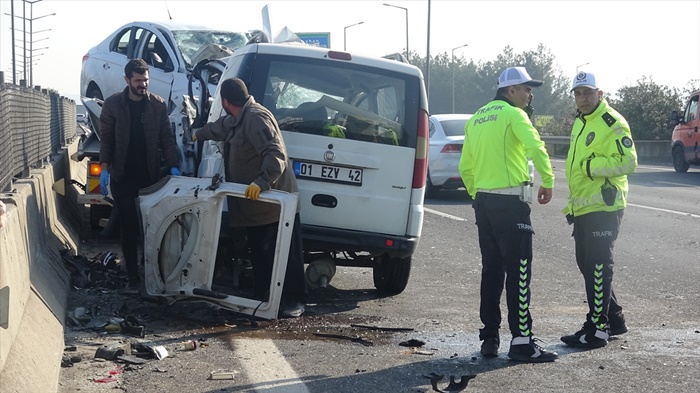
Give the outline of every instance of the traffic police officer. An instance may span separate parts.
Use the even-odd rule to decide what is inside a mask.
[[[610,335],[617,335],[627,332],[624,315],[612,287],[613,275],[613,246],[618,235],[628,192],[627,175],[633,173],[637,166],[637,157],[629,126],[625,119],[607,103],[593,73],[580,71],[574,79],[572,89],[578,111],[572,130],[570,146],[566,163],[566,175],[570,193],[565,211],[569,222],[574,224],[575,254],[579,269],[584,276],[589,311],[582,329],[574,334],[560,338],[565,344],[576,347],[595,348],[605,346]]]
[[[532,87],[541,86],[544,82],[532,79],[524,67],[512,67],[503,71],[499,78],[496,97],[476,112],[465,127],[465,138],[459,168],[461,176],[473,203],[478,230],[482,261],[480,318],[484,326],[480,331],[481,352],[484,357],[497,357],[500,341],[499,330],[501,322],[500,301],[505,283],[509,325],[512,337],[508,355],[512,360],[528,362],[552,362],[558,355],[539,346],[533,338],[531,315],[529,311],[533,229],[530,218],[530,205],[532,198],[532,185],[528,165],[528,156],[541,176],[542,184],[537,195],[538,203],[545,204],[551,200],[554,177],[548,155],[544,145],[525,110],[532,98]]]

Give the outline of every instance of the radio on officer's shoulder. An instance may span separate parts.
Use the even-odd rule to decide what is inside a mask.
[[[533,200],[533,183],[525,181],[520,187],[521,187],[521,191],[519,196],[520,200],[526,203],[531,204],[532,204]]]

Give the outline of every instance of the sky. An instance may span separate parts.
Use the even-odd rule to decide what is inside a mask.
[[[22,0],[0,0],[0,71],[4,71],[6,82],[12,83],[12,46],[11,5],[14,1],[17,70],[23,73],[24,22],[27,33],[28,58],[34,53],[33,66],[27,66],[27,80],[32,73],[34,85],[56,89],[61,95],[79,101],[80,70],[83,54],[122,26],[136,20],[160,21],[169,20],[241,31],[262,28],[261,9],[268,4],[273,36],[286,26],[294,32],[330,32],[331,48],[376,56],[406,51],[406,19],[408,15],[408,48],[424,58],[428,51],[428,13],[430,4],[430,56],[442,53],[483,62],[494,60],[509,45],[517,53],[536,50],[539,44],[546,46],[556,58],[556,66],[571,80],[578,69],[595,72],[603,90],[613,93],[621,87],[635,85],[640,78],[648,77],[658,84],[683,89],[691,80],[700,79],[700,0],[664,1],[500,1],[415,0],[403,1],[381,1],[367,0],[345,1],[268,1],[120,0],[34,0],[32,6],[27,0],[24,15]]]

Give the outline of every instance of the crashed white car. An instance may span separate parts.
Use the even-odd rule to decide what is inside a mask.
[[[187,107],[184,102],[190,97],[191,111],[205,112],[210,97],[214,93],[226,60],[218,60],[231,55],[235,49],[247,44],[251,38],[251,34],[247,32],[225,31],[209,27],[181,24],[169,22],[131,22],[119,28],[83,56],[80,81],[81,97],[103,99],[126,88],[123,69],[130,58],[142,58],[150,65],[149,91],[164,98],[169,108],[171,121],[179,149],[182,174],[194,175],[195,155],[194,147],[184,127],[183,112]],[[198,117],[195,112],[189,117]]]

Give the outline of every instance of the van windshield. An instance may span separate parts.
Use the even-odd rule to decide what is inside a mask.
[[[418,89],[407,75],[375,68],[325,61],[319,62],[312,59],[282,59],[269,61],[266,86],[262,104],[274,113],[282,130],[393,145],[410,146],[415,143],[415,136],[411,137],[407,130],[416,129],[417,117],[416,108],[407,112],[408,102],[407,96],[418,96],[412,91]]]

